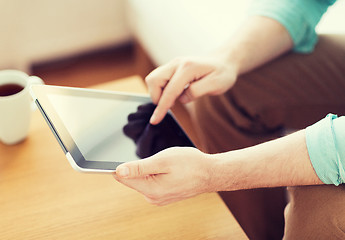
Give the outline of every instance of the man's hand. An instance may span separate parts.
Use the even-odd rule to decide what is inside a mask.
[[[210,181],[212,170],[210,166],[212,162],[209,158],[210,155],[203,153],[195,148],[183,147],[173,147],[160,152],[146,159],[130,162],[119,165],[114,175],[115,179],[125,185],[136,190],[144,195],[148,202],[157,205],[164,205],[191,197],[202,193],[214,191],[210,185]]]
[[[254,146],[238,150],[215,154],[207,154],[200,152],[197,148],[183,147],[173,147],[160,152],[148,158],[142,160],[125,163],[118,167],[114,176],[118,181],[134,189],[143,194],[150,203],[158,205],[164,205],[194,196],[205,192],[230,191],[255,188],[289,186],[314,185],[323,184],[317,175],[309,158],[305,138],[305,131],[302,130],[281,138]]]
[[[186,57],[176,59],[156,69],[147,76],[146,80],[152,100],[158,106],[150,120],[150,124],[157,124],[162,120],[168,109],[172,107],[175,101],[179,99],[182,103],[186,103],[204,95],[214,95],[221,94],[230,89],[235,83],[239,75],[250,71],[281,55],[290,50],[293,46],[293,41],[285,27],[275,20],[267,17],[257,16],[250,16],[243,24],[225,44],[207,57],[192,58]]]
[[[215,95],[223,93],[233,86],[237,77],[237,73],[235,65],[230,64],[216,59],[217,58],[189,58],[185,57],[175,59],[167,64],[157,68],[148,75],[145,80],[147,84],[152,100],[157,106],[150,120],[150,124],[157,124],[162,120],[169,109],[173,106],[175,101],[178,99],[183,103],[187,103],[195,99],[204,95]]]

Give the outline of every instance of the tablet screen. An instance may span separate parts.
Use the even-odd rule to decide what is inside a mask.
[[[118,164],[143,158],[148,157],[166,148],[174,146],[194,146],[174,118],[170,112],[166,116],[159,125],[150,125],[149,120],[155,108],[148,96],[75,88],[35,85],[32,89],[35,101],[65,153],[69,153],[78,166],[85,169],[100,169],[111,170],[115,169]]]
[[[112,161],[116,160],[127,161],[137,159],[135,142],[123,133],[123,128],[128,122],[127,118],[129,114],[136,112],[139,105],[143,104],[143,102],[134,100],[128,101],[121,101],[116,99],[96,98],[90,98],[79,96],[70,96],[54,94],[49,94],[48,97],[55,109],[61,120],[77,146],[83,155],[86,161]]]

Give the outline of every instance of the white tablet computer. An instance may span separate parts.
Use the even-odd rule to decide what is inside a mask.
[[[73,168],[83,172],[114,172],[117,166],[121,163],[148,157],[166,148],[174,146],[194,146],[170,111],[159,125],[149,125],[149,120],[155,107],[152,103],[148,95],[139,95],[127,93],[76,88],[41,85],[33,85],[30,90],[34,100]]]

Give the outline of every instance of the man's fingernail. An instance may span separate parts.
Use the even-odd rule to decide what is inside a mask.
[[[121,177],[128,177],[129,175],[129,168],[127,167],[119,167],[116,171],[118,176],[119,175]]]
[[[153,114],[150,119],[150,123],[153,124],[154,124],[156,120],[156,116],[157,115]]]

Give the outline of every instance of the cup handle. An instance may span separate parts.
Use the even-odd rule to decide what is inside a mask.
[[[28,82],[30,86],[34,84],[40,84],[44,85],[44,81],[40,78],[36,76],[29,76]],[[33,103],[32,101],[31,106],[31,110],[34,111],[38,108],[37,107],[34,101]]]
[[[44,84],[44,83],[42,79],[36,76],[30,76],[28,80],[30,85],[35,84]]]

